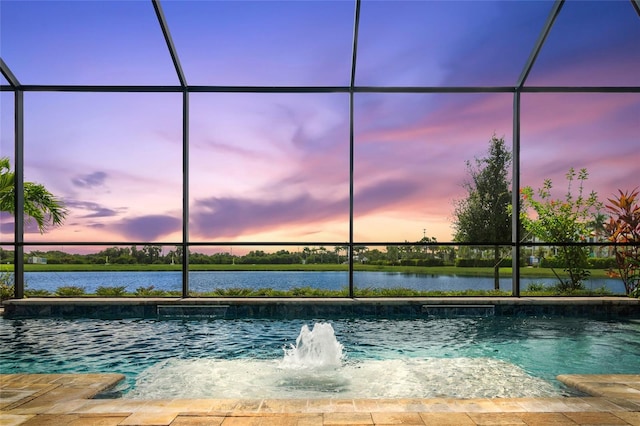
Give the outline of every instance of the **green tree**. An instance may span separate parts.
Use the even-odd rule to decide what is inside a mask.
[[[433,243],[437,243],[436,237],[428,237],[425,235],[422,239],[418,241],[416,249],[420,255],[421,258],[433,258],[438,250],[438,247],[429,245]]]
[[[501,257],[499,243],[507,244],[511,242],[511,215],[510,211],[511,197],[509,170],[512,160],[512,154],[507,148],[503,138],[497,138],[494,134],[489,143],[489,148],[485,157],[477,158],[473,161],[466,161],[467,171],[470,179],[462,184],[466,192],[465,198],[454,202],[454,212],[453,227],[455,231],[453,241],[471,243],[490,243],[494,244],[495,289],[499,289],[499,265]]]
[[[386,248],[386,252],[387,260],[391,265],[395,265],[399,261],[400,257],[400,249],[396,246],[387,246]]]
[[[558,248],[558,258],[568,276],[568,281],[562,278],[552,269],[559,281],[559,290],[564,291],[583,289],[583,281],[589,277],[590,273],[586,268],[589,251],[589,247],[571,244],[581,241],[585,241],[591,230],[591,224],[595,215],[601,210],[602,204],[598,201],[597,194],[593,191],[585,198],[584,193],[584,183],[588,178],[588,173],[586,169],[582,169],[577,173],[571,167],[566,175],[568,183],[568,188],[564,199],[553,199],[551,192],[553,185],[550,179],[545,180],[542,187],[535,193],[531,187],[526,187],[521,190],[522,206],[520,219],[526,231],[543,242],[562,243]],[[572,185],[577,178],[578,184],[578,193],[574,196]],[[528,213],[531,209],[535,213],[532,218]]]
[[[145,263],[153,264],[160,260],[162,250],[162,246],[158,245],[144,245],[142,251],[145,256]]]
[[[60,226],[63,222],[68,212],[62,201],[47,190],[43,185],[31,182],[24,182],[24,212],[28,224],[31,219],[35,221],[40,232],[44,233],[47,229],[49,225]],[[0,211],[7,212],[15,216],[15,173],[11,171],[9,157],[0,157]]]
[[[309,250],[309,247],[304,247],[302,253],[302,264],[306,264],[308,259],[312,252],[310,248]]]
[[[322,246],[318,248],[318,252],[320,255],[320,263],[324,263],[324,258],[327,253],[327,249],[324,247]]]

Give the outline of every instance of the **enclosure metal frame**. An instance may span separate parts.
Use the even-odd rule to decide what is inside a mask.
[[[14,93],[14,132],[15,192],[15,221],[14,242],[6,245],[14,247],[15,298],[24,298],[24,245],[34,246],[69,245],[79,246],[136,245],[148,244],[178,246],[182,248],[182,297],[189,298],[189,248],[200,246],[297,246],[302,245],[349,246],[349,297],[355,298],[353,268],[353,246],[402,246],[408,243],[392,242],[354,242],[354,95],[360,93],[513,93],[513,103],[512,188],[520,188],[520,121],[522,93],[640,93],[640,86],[592,86],[584,87],[568,86],[524,87],[528,77],[565,0],[555,0],[546,20],[517,81],[514,86],[455,86],[451,87],[433,86],[401,87],[379,86],[355,86],[361,0],[354,0],[354,22],[349,86],[189,86],[159,0],[151,0],[152,4],[180,85],[157,86],[131,85],[22,85],[5,62],[0,57],[0,70],[10,85],[0,85],[0,90]],[[349,241],[243,242],[214,241],[210,242],[189,242],[189,97],[190,93],[346,93],[349,98]],[[182,93],[182,241],[159,241],[33,242],[25,244],[24,235],[24,209],[24,92],[67,92]],[[518,190],[512,190],[513,213],[512,218],[512,297],[520,297],[520,255],[522,246],[551,245],[594,245],[587,243],[522,243],[519,217],[520,207]],[[415,245],[436,246],[509,245],[504,242],[439,242],[435,243],[411,243]],[[633,8],[640,17],[640,0],[630,0]]]

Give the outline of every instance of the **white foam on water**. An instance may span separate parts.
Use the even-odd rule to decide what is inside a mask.
[[[303,326],[295,344],[284,349],[284,357],[280,360],[226,359],[170,359],[150,367],[137,377],[135,387],[123,397],[148,399],[187,398],[416,398],[444,397],[467,398],[526,397],[560,396],[561,392],[548,382],[530,375],[516,365],[492,358],[403,358],[397,359],[344,361],[343,347],[337,340],[330,323],[316,323],[313,329]]]
[[[149,399],[162,398],[381,398],[419,398],[440,397],[473,398],[560,396],[561,392],[548,382],[531,376],[515,365],[499,360],[487,358],[433,358],[426,359],[365,360],[347,363],[339,368],[330,370],[288,369],[279,368],[280,361],[274,360],[263,360],[173,359],[162,362],[146,370],[138,376],[135,386],[125,397]]]

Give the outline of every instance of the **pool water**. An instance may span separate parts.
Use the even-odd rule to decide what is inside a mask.
[[[599,321],[580,318],[543,318],[483,317],[479,318],[440,318],[395,320],[343,319],[328,322],[342,351],[337,365],[306,368],[291,367],[285,361],[305,325],[312,329],[316,321],[290,320],[152,320],[42,319],[0,320],[0,365],[2,373],[69,373],[112,372],[125,374],[126,380],[108,396],[128,398],[216,398],[229,397],[252,398],[279,397],[286,398],[341,397],[382,398],[420,397],[513,397],[566,395],[572,393],[554,379],[558,374],[640,374],[640,323]]]

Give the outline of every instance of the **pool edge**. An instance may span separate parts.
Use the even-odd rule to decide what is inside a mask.
[[[367,317],[374,318],[423,318],[437,316],[560,316],[611,319],[640,319],[640,299],[626,297],[604,296],[602,297],[449,297],[441,298],[425,297],[371,298],[169,298],[37,298],[5,300],[3,317],[8,318],[158,318],[166,317],[189,318],[217,318],[230,319],[247,318],[302,319]]]

